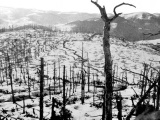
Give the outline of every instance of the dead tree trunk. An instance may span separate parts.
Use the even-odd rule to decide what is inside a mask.
[[[144,92],[145,82],[145,77],[144,77],[146,74],[146,64],[144,64],[144,69],[143,74],[142,85],[141,92],[141,96],[143,96],[143,95],[145,91]]]
[[[156,106],[156,110],[159,110],[159,105],[160,93],[160,79],[158,79],[158,83],[157,94],[157,99],[156,103],[157,101]]]
[[[90,90],[90,66],[89,62],[88,53],[87,53],[88,65],[88,93]]]
[[[83,68],[83,64],[84,66],[83,59],[83,42],[82,44],[82,60],[81,73],[82,77],[81,88],[81,103],[84,104],[85,90],[85,82]]]
[[[75,78],[74,75],[75,71],[74,73],[74,67],[72,68],[73,70],[72,74],[73,86],[73,90],[72,95],[74,92],[75,85],[74,78]]]
[[[25,114],[25,100],[23,96],[23,114]]]
[[[105,81],[104,98],[104,102],[103,111],[102,120],[112,120],[112,88],[113,90],[112,85],[112,62],[111,58],[110,43],[109,39],[110,37],[110,32],[109,34],[110,28],[110,23],[114,20],[120,15],[123,13],[118,13],[117,15],[116,11],[116,7],[117,8],[123,5],[127,5],[135,7],[134,5],[126,3],[122,3],[116,6],[115,5],[114,12],[114,16],[111,18],[108,17],[104,6],[102,8],[98,3],[97,4],[98,0],[96,2],[92,0],[90,1],[99,8],[101,15],[101,17],[105,24],[104,23],[103,36],[103,46],[105,61],[104,71],[105,75]]]
[[[56,91],[55,86],[56,88],[56,66],[54,61],[54,95]]]
[[[9,66],[8,65],[9,69],[9,75],[11,86],[12,99],[13,103],[16,103],[14,95],[13,87],[12,74],[12,69],[10,61],[10,58],[7,51],[8,64]]]
[[[44,84],[43,86],[44,82],[44,60],[45,59],[41,58],[41,65],[40,78],[40,106],[39,104],[40,108],[40,119],[38,120],[43,120],[43,90]]]
[[[58,63],[59,63],[59,89],[61,92],[60,83],[60,59]]]
[[[54,110],[55,104],[55,100],[53,96],[52,99],[52,105],[51,116],[51,120],[54,120],[56,115],[55,111]]]
[[[121,94],[120,94],[116,96],[116,100],[118,112],[117,118],[119,119],[117,120],[122,120],[122,99]]]
[[[28,60],[27,62],[27,69],[28,81],[28,86],[29,98],[31,98],[31,94],[29,93],[31,93],[31,89],[30,78],[29,73],[29,69]]]
[[[65,77],[65,66],[64,64],[63,73],[63,108],[62,106],[63,114],[63,120],[65,120],[65,109],[66,101],[65,88],[65,83],[66,85],[65,80],[66,80]]]

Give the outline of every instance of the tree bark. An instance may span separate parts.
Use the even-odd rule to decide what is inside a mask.
[[[43,120],[43,97],[44,93],[43,95],[44,81],[44,60],[45,59],[41,58],[41,67],[40,80],[40,106],[39,104],[40,108],[40,119],[38,120]]]
[[[117,15],[116,11],[116,7],[117,8],[123,5],[128,5],[134,7],[135,7],[134,5],[126,3],[122,3],[114,7],[113,13],[114,11],[114,16],[111,18],[108,17],[104,6],[102,8],[98,3],[97,4],[98,0],[96,2],[92,0],[91,1],[92,3],[97,6],[100,11],[102,20],[103,20],[105,24],[103,30],[103,48],[105,60],[104,72],[105,74],[105,81],[104,98],[103,109],[102,116],[102,120],[112,120],[112,93],[113,89],[112,82],[112,63],[110,47],[110,23],[114,20],[120,15],[123,13],[118,13]]]
[[[82,60],[81,73],[82,77],[81,88],[81,103],[84,104],[85,90],[85,81],[83,69],[84,64],[83,66],[84,62],[83,64],[83,41],[82,43]]]
[[[160,94],[160,79],[159,77],[158,81],[157,94],[157,99],[156,103],[157,101],[156,105],[156,109],[158,112],[159,108],[159,104]]]
[[[65,76],[65,66],[64,64],[63,71],[63,105],[62,109],[63,111],[63,120],[67,119],[65,117],[65,109],[66,101],[65,88],[65,79],[66,81]]]
[[[112,120],[112,88],[113,90],[112,85],[112,67],[110,47],[109,39],[109,35],[110,23],[108,22],[106,22],[104,27],[103,40],[103,47],[105,59],[105,64],[104,68],[105,76],[105,82],[104,97],[104,102],[103,111],[105,111],[104,116],[103,116],[105,120],[107,119],[108,120]]]

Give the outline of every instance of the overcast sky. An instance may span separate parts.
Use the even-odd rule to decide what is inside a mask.
[[[98,7],[97,9],[96,6],[92,4],[90,0],[0,0],[0,6],[11,7],[25,8],[29,8],[43,10],[64,11],[62,12],[82,12],[95,13],[99,13]],[[160,0],[98,0],[98,3],[101,5],[105,5],[107,13],[112,13],[114,6],[123,2],[134,4],[137,7],[135,8],[127,6],[123,6],[117,9],[117,12],[129,13],[134,12],[145,12],[156,13],[160,13]]]

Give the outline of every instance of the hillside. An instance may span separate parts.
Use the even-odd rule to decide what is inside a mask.
[[[69,13],[54,11],[47,11],[31,9],[14,8],[0,7],[0,28],[12,26],[15,27],[31,24],[36,24],[46,26],[56,26],[63,30],[71,30],[75,32],[90,33],[102,33],[103,27],[103,22],[100,18],[99,14],[80,13],[74,12],[67,12]],[[143,33],[157,33],[160,29],[160,14],[158,13],[153,14],[145,12],[136,12],[138,13],[133,13],[123,14],[114,21],[111,25],[111,36],[113,36],[119,38],[123,38],[127,40],[132,41],[143,40],[143,39],[147,40],[151,40],[160,38],[160,35],[150,36],[152,37],[145,35],[144,37]],[[113,16],[114,15],[108,13],[109,17]]]
[[[104,86],[106,85],[106,80],[104,68],[105,64],[103,45],[103,35],[102,35],[104,23],[100,18],[100,14],[94,14],[71,12],[67,13],[55,11],[46,11],[30,9],[0,7],[0,120],[39,120],[41,115],[43,116],[44,120],[64,120],[64,118],[68,120],[98,120],[102,119],[103,104],[105,92]],[[144,12],[139,12],[137,13],[123,14],[111,23],[110,40],[110,46],[112,65],[112,77],[113,92],[112,101],[112,120],[120,120],[120,111],[122,114],[121,118],[124,120],[133,108],[136,108],[136,110],[130,120],[135,120],[138,109],[135,106],[139,100],[143,102],[143,105],[148,104],[153,105],[154,108],[160,109],[160,100],[158,96],[160,91],[159,81],[160,77],[159,71],[160,67],[160,34],[151,36],[143,34],[152,33],[157,33],[160,29],[160,14],[158,13],[152,14]],[[112,13],[107,15],[112,17]],[[141,98],[145,99],[142,101]],[[5,27],[10,29],[3,28]]]
[[[74,21],[79,20],[83,20],[96,17],[100,17],[99,16],[98,14],[80,13],[72,12],[64,13],[66,12],[51,11],[47,11],[31,9],[16,8],[0,7],[0,27],[6,27],[14,25],[12,26],[19,26],[29,24],[36,24],[48,26],[51,26],[59,24],[63,24]]]
[[[157,33],[160,29],[160,18],[159,14],[152,14],[144,12],[139,12],[137,13],[123,14],[114,21],[111,24],[111,36],[115,36],[119,38],[123,38],[130,41],[134,41],[146,39],[144,40],[150,40],[160,38],[160,35],[152,36],[150,37],[146,35],[147,36],[143,36],[143,33]],[[70,25],[74,25],[73,31],[81,32],[85,33],[86,32],[90,33],[91,32],[95,32],[102,33],[103,26],[103,22],[101,19],[93,18],[94,19],[90,19],[82,21],[77,21],[69,23]]]

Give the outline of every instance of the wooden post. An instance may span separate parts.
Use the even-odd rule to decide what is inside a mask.
[[[51,100],[51,88],[49,83],[49,94]]]
[[[88,65],[88,93],[90,90],[90,63],[89,62],[88,53],[87,53]]]
[[[122,120],[122,99],[121,95],[117,95],[116,98],[117,107],[118,111],[118,117],[117,115],[118,120]]]
[[[148,80],[145,79],[144,86],[144,94],[146,92],[146,88],[147,86]],[[146,71],[145,76],[147,76],[148,78],[149,70],[147,64],[146,67]]]
[[[65,98],[67,98],[68,94],[68,90],[69,91],[67,87]]]
[[[135,84],[135,74],[133,72],[133,84]]]
[[[16,102],[14,96],[13,86],[12,77],[12,70],[10,60],[10,58],[7,51],[7,55],[9,67],[9,76],[11,84],[12,99],[13,103],[15,103]]]
[[[67,74],[68,74],[66,69],[65,75],[66,74],[65,78],[67,81],[68,77]]]
[[[25,112],[25,104],[24,95],[23,98],[23,115]]]
[[[116,81],[115,80],[115,64],[112,72],[112,86],[114,87]]]
[[[63,71],[63,109],[62,107],[63,113],[63,119],[65,119],[65,108],[66,102],[65,89],[65,80],[66,82],[65,75],[65,66],[64,64]]]
[[[28,62],[27,60],[27,71],[28,83],[28,88],[29,96],[31,99],[30,91],[31,93],[30,82],[29,71],[29,67]]]
[[[4,79],[3,70],[1,71],[1,75],[2,79],[1,77],[3,83],[4,81]],[[1,64],[0,62],[1,66],[1,68],[3,68],[4,70],[2,63],[3,65],[3,60],[1,60]]]
[[[128,81],[127,71],[126,74],[126,83],[130,83]]]
[[[154,108],[156,107],[156,86],[154,86],[152,98],[153,98]]]
[[[59,63],[59,90],[61,90],[60,85],[60,59],[58,63]]]
[[[53,96],[52,98],[52,105],[51,116],[51,120],[54,120],[55,119],[55,115],[56,115],[54,110],[55,104],[55,100]]]
[[[81,90],[81,103],[84,104],[85,90],[85,82],[83,68],[83,41],[82,44],[82,60],[81,73],[82,77]]]
[[[48,63],[46,63],[47,69],[47,86],[49,82],[48,68]]]
[[[96,92],[96,80],[93,81],[94,91],[95,94]],[[94,80],[94,75],[95,76],[93,72],[93,78]]]
[[[2,86],[3,83],[2,76],[1,72],[2,72],[0,69],[0,76],[1,82],[0,80]]]
[[[45,59],[41,58],[41,64],[40,77],[40,106],[39,104],[40,108],[40,119],[38,120],[43,120],[43,97],[44,93],[43,95],[44,81],[44,60]]]
[[[141,96],[143,96],[144,90],[145,81],[145,77],[144,77],[146,73],[146,64],[144,62],[144,67],[143,76],[142,83]]]
[[[95,98],[94,97],[95,91],[93,91],[93,103],[94,105]]]
[[[56,69],[55,65],[56,66],[54,61],[54,95],[55,93],[56,88],[55,90],[56,83]]]
[[[93,74],[93,90],[95,93],[95,83],[94,76],[94,72]]]
[[[70,68],[70,85],[69,94],[69,98],[71,94],[72,84],[72,74],[71,65]]]
[[[157,112],[159,109],[159,104],[160,100],[159,102],[160,98],[160,79],[158,79],[158,85],[157,90],[157,94],[156,107]]]
[[[24,82],[26,85],[26,78],[25,69],[23,67],[23,76]]]
[[[6,61],[5,59],[5,70],[6,80],[8,76],[8,64],[10,64],[6,62],[10,62],[8,60],[8,50],[7,52],[7,57],[5,57]]]
[[[74,66],[73,68],[72,76],[73,82],[73,94],[74,92],[75,85],[74,78]]]

